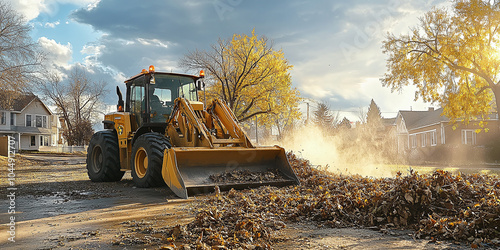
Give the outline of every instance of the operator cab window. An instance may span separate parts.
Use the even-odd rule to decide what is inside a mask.
[[[183,86],[179,88],[179,96],[182,97],[183,97],[191,101],[197,101],[197,92],[196,87],[194,83],[187,83],[189,84],[181,85]]]
[[[153,94],[159,97],[160,101],[164,104],[164,107],[168,102],[172,102],[171,90],[169,89],[155,89]]]
[[[152,117],[152,122],[165,122],[168,117],[172,111],[173,106],[171,90],[167,89],[155,88],[151,97],[150,104],[151,111]]]
[[[173,109],[175,98],[181,97],[191,101],[197,101],[197,94],[193,77],[186,76],[163,74],[155,74],[155,84],[149,86],[152,90],[150,103],[151,111],[151,122],[165,122],[169,117]]]
[[[195,83],[193,78],[188,76],[173,75],[161,74],[156,74],[155,77],[156,82],[155,89],[167,89],[171,90],[170,95],[171,93],[171,100],[172,104],[175,99],[179,97],[185,98],[190,101],[196,101],[198,100],[196,88]]]

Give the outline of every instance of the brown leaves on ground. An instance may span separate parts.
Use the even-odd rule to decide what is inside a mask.
[[[315,169],[306,161],[297,158],[292,154],[288,154],[289,160],[300,180],[302,185],[282,188],[269,187],[240,191],[218,192],[202,201],[194,221],[187,225],[174,227],[166,237],[173,238],[172,244],[182,248],[188,246],[199,249],[220,248],[269,249],[276,240],[273,236],[276,231],[286,226],[285,222],[306,221],[313,221],[333,227],[369,227],[405,229],[414,229],[416,238],[428,237],[433,240],[451,240],[477,246],[484,244],[491,246],[499,246],[500,230],[500,179],[496,176],[476,174],[467,175],[461,174],[455,175],[439,170],[429,175],[420,175],[412,171],[406,176],[399,174],[393,178],[367,178],[356,175],[339,175]]]
[[[221,173],[210,175],[209,179],[215,183],[245,183],[249,182],[253,183],[258,182],[262,182],[279,181],[286,180],[279,171],[280,170],[274,169],[276,170],[270,170],[262,172],[252,172],[248,170],[240,170],[228,171]]]

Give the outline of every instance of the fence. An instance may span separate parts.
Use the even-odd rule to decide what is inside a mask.
[[[57,152],[67,153],[80,152],[86,152],[88,146],[57,146]]]
[[[67,153],[82,152],[86,152],[88,146],[70,146],[62,145],[59,145],[55,146],[41,146],[39,149],[39,151],[53,152],[62,153]]]

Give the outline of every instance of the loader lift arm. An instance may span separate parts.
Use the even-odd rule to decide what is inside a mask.
[[[236,119],[225,103],[217,99],[213,100],[206,110],[203,109],[203,104],[198,102],[191,102],[181,98],[175,99],[175,105],[168,122],[167,132],[173,145],[185,147],[207,147],[212,148],[230,145],[238,146],[248,148],[254,148],[254,147],[246,134],[237,123]]]
[[[165,182],[177,196],[184,198],[194,194],[212,192],[216,185],[222,190],[227,190],[231,188],[247,188],[265,185],[282,186],[299,184],[299,180],[289,165],[284,149],[278,146],[257,148],[253,146],[248,137],[238,124],[234,116],[225,103],[215,98],[205,111],[202,104],[178,98],[168,123],[167,133],[173,145],[171,149],[164,149],[162,175]],[[276,171],[283,175],[284,179],[273,181],[246,182],[216,183],[209,177],[229,172],[239,170],[251,172],[265,172],[271,170]]]

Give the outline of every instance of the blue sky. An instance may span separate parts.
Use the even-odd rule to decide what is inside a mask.
[[[185,54],[196,49],[207,50],[220,38],[226,39],[235,34],[250,34],[254,28],[257,35],[263,35],[272,40],[275,49],[282,49],[293,68],[291,72],[293,85],[301,92],[302,96],[311,100],[328,102],[333,110],[342,110],[341,115],[356,121],[359,108],[367,108],[372,97],[380,108],[384,117],[394,117],[398,110],[423,110],[432,105],[413,101],[414,89],[409,87],[399,94],[381,86],[379,79],[385,72],[385,57],[382,52],[381,45],[387,32],[398,34],[407,33],[409,28],[418,24],[418,18],[435,6],[446,7],[449,3],[442,0],[353,1],[319,0],[314,1],[296,0],[267,1],[261,0],[223,0],[201,1],[188,0],[176,1],[169,0],[153,1],[111,0],[2,0],[11,2],[13,8],[23,14],[33,28],[32,37],[38,40],[48,55],[50,66],[66,75],[74,66],[86,69],[94,80],[102,80],[110,85],[107,101],[112,105],[116,102],[112,86],[123,85],[123,80],[136,74],[151,64],[155,65],[157,70],[183,72],[177,65],[177,61]]]

